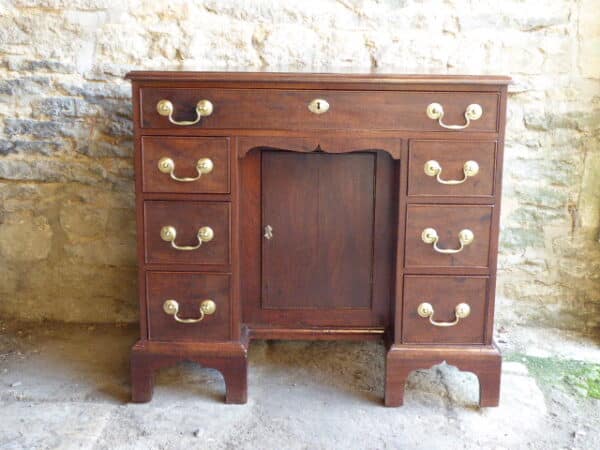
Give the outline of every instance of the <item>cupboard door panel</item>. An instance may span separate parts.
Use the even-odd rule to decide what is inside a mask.
[[[268,225],[272,228],[271,239],[262,236],[262,307],[266,309],[345,309],[371,309],[372,290],[375,153],[336,155],[264,151],[262,158],[262,197],[263,233]]]

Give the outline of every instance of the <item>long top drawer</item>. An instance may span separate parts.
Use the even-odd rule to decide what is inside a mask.
[[[142,128],[259,129],[285,129],[292,130],[323,129],[354,130],[358,129],[385,130],[447,131],[447,126],[461,127],[455,131],[468,132],[498,132],[499,92],[373,91],[276,89],[184,88],[142,87],[140,93]],[[468,120],[465,115],[471,105],[479,105],[480,117]],[[190,124],[198,119],[197,105],[200,100],[208,100],[210,104],[196,123]],[[167,100],[169,106],[164,109],[164,101],[161,115],[158,106],[162,100]],[[439,118],[431,118],[431,111],[438,114]]]

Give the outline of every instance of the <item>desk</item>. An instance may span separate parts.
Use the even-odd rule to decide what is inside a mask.
[[[133,402],[150,401],[155,370],[187,359],[220,370],[225,378],[227,403],[247,402],[247,349],[251,339],[383,339],[388,346],[385,380],[385,405],[401,406],[405,381],[411,371],[445,361],[479,376],[481,406],[498,405],[501,357],[492,339],[500,199],[507,85],[510,78],[491,76],[412,76],[369,74],[315,74],[219,72],[136,72],[127,74],[133,85],[141,338],[133,347],[131,361]]]

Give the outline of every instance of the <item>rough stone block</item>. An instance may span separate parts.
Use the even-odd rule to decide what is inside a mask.
[[[30,154],[51,155],[57,151],[61,146],[61,142],[43,141],[0,140],[0,155],[7,155],[12,153],[17,154]]]
[[[539,232],[539,228],[524,229],[526,228],[503,228],[501,235],[501,245],[508,250],[515,250],[519,251],[529,247],[539,247],[544,245],[544,237]]]
[[[32,102],[33,113],[35,117],[46,116],[53,117],[51,118],[70,117],[75,116],[75,102],[73,98],[67,97],[50,97]]]
[[[29,135],[36,138],[49,138],[69,135],[71,132],[67,123],[54,121],[40,121],[28,119],[7,119],[5,122],[5,133],[10,137],[21,135]]]
[[[48,257],[52,243],[53,232],[49,225],[46,217],[42,216],[35,216],[26,213],[11,215],[4,218],[4,222],[0,226],[0,254],[5,260],[26,261],[31,261],[42,260]]]
[[[0,95],[30,95],[41,94],[50,88],[50,79],[45,77],[32,77],[26,76],[22,78],[10,79],[0,81]]]
[[[73,65],[64,63],[60,61],[50,60],[33,60],[20,57],[7,57],[8,70],[20,72],[27,72],[29,71],[37,73],[42,72],[46,72],[63,73],[68,74],[74,72],[77,68]]]

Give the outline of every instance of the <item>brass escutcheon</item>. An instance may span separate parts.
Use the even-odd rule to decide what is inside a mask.
[[[312,113],[317,114],[321,114],[326,113],[329,109],[329,104],[326,100],[322,99],[314,99],[309,103],[308,108]]]

